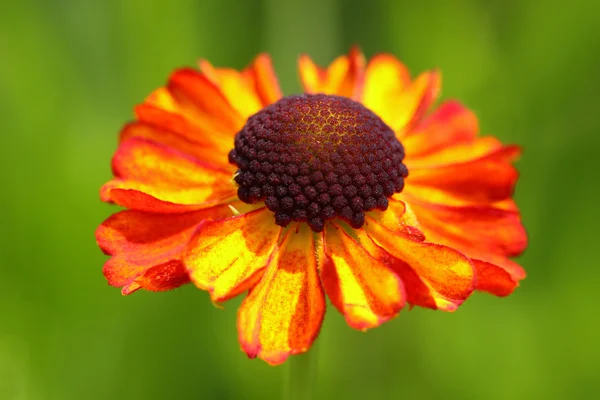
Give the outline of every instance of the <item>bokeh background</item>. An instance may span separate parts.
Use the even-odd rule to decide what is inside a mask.
[[[246,1],[203,0],[165,1],[24,0],[1,3],[0,15],[0,400],[140,399],[279,399],[284,369],[246,358],[237,345],[235,322],[238,298],[221,310],[214,307],[206,294],[190,286],[163,294],[139,292],[126,298],[107,284],[100,271],[105,259],[95,244],[93,231],[116,208],[99,202],[98,187],[110,177],[109,162],[121,124],[132,118],[132,107],[163,82],[175,67],[194,64],[201,56],[220,66],[244,67],[259,51],[270,51],[286,94],[300,91],[295,66],[299,53],[307,52],[323,65],[358,43],[368,56],[385,51],[399,56],[414,73],[438,66],[444,75],[443,98],[459,98],[478,113],[483,131],[523,145],[525,153],[518,165],[522,175],[516,193],[530,237],[530,247],[520,260],[530,274],[514,294],[504,300],[478,293],[454,314],[415,309],[367,334],[350,330],[338,314],[330,310],[317,343],[319,364],[316,398],[485,399],[531,399],[600,398],[600,322],[596,306],[600,275],[598,259],[599,131],[600,1],[527,0],[377,1],[307,0],[293,3],[280,0]]]

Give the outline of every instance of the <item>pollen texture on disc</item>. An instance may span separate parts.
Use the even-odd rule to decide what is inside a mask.
[[[314,232],[323,231],[325,221],[336,218],[346,221],[354,228],[360,228],[364,223],[365,213],[375,209],[386,210],[389,196],[402,191],[408,171],[403,163],[404,149],[390,128],[377,116],[361,104],[344,97],[317,94],[285,97],[250,117],[241,131],[236,135],[234,148],[229,155],[229,161],[239,168],[234,180],[238,185],[238,197],[245,203],[256,203],[262,201],[275,215],[275,222],[282,227],[293,221],[307,222]]]

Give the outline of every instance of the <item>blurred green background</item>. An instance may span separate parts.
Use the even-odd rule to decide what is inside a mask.
[[[599,131],[600,1],[527,0],[377,1],[308,0],[294,4],[280,0],[248,1],[162,1],[22,0],[0,4],[0,210],[0,399],[278,399],[284,369],[246,358],[239,349],[235,327],[238,298],[219,311],[204,293],[190,286],[166,294],[137,293],[127,298],[108,286],[100,271],[105,258],[96,246],[93,233],[99,223],[118,209],[99,202],[98,187],[110,177],[110,160],[121,124],[132,118],[132,107],[165,81],[171,70],[205,57],[216,65],[243,68],[260,50],[271,53],[285,93],[299,92],[295,65],[298,54],[307,52],[324,65],[356,43],[369,55],[390,51],[405,61],[413,73],[439,66],[444,75],[443,96],[461,99],[478,113],[483,131],[523,145],[526,153],[518,165],[522,173],[516,195],[532,242],[521,260],[529,275],[515,294],[503,300],[479,293],[453,314],[416,309],[366,334],[348,329],[340,315],[330,309],[318,341],[317,398],[482,399],[533,399],[600,398],[600,322],[595,305],[600,277],[598,260]]]

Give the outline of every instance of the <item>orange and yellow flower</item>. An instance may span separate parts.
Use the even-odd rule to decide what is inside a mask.
[[[101,188],[101,199],[126,208],[107,219],[95,232],[99,247],[110,256],[103,269],[108,282],[127,295],[139,289],[164,292],[190,282],[209,292],[214,303],[248,292],[238,312],[238,338],[245,353],[279,365],[290,355],[307,351],[318,334],[325,313],[325,295],[354,329],[370,329],[396,316],[406,304],[453,312],[475,289],[501,296],[510,295],[526,272],[510,258],[523,252],[528,241],[512,196],[518,175],[512,163],[521,151],[492,137],[479,137],[477,117],[457,101],[447,101],[431,111],[441,83],[438,71],[425,72],[412,80],[406,67],[391,55],[377,55],[368,62],[356,47],[323,69],[306,56],[299,58],[300,76],[306,95],[283,98],[268,55],[262,53],[243,71],[213,67],[207,60],[200,61],[199,70],[186,68],[175,71],[167,83],[135,108],[136,119],[122,128],[119,145],[112,162],[114,178]]]

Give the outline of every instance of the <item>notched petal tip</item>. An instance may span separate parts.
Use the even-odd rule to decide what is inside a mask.
[[[366,60],[358,47],[354,46],[350,50],[348,54],[337,57],[327,68],[323,68],[316,65],[308,55],[302,54],[298,60],[298,67],[302,84],[306,93],[319,93],[342,96],[358,101],[362,98]]]
[[[364,84],[364,92],[361,99],[364,105],[383,119],[396,133],[397,137],[401,139],[407,136],[415,125],[420,122],[428,109],[438,96],[441,85],[441,76],[438,70],[429,71],[421,74],[415,80],[411,80],[409,72],[405,65],[393,56],[389,54],[380,54],[373,57],[369,62],[366,68]]]
[[[282,363],[289,355],[301,353],[309,349],[319,332],[325,311],[324,293],[318,278],[317,271],[315,250],[312,232],[306,226],[290,227],[281,242],[279,250],[274,253],[260,282],[251,290],[238,311],[238,331],[240,344],[250,358],[258,357],[273,365]]]
[[[417,241],[402,235],[398,235],[374,221],[364,230],[381,251],[385,251],[386,255],[380,256],[403,280],[407,294],[407,302],[421,306],[448,311],[453,311],[468,298],[475,289],[476,279],[475,269],[470,259],[459,252],[449,247],[431,243]]]
[[[473,262],[477,272],[477,279],[476,290],[486,292],[499,297],[504,297],[510,295],[519,285],[519,280],[513,278],[509,272],[499,266],[495,265],[491,263],[479,260],[473,260]]]
[[[111,216],[96,229],[96,240],[102,251],[112,257],[104,264],[103,272],[109,284],[115,287],[123,287],[122,294],[129,294],[141,288],[152,291],[161,291],[170,290],[189,282],[188,274],[181,261],[181,256],[187,245],[193,231],[202,220],[222,217],[232,214],[227,206],[219,206],[210,209],[178,214],[159,214],[128,210],[122,211]]]
[[[364,330],[375,327],[396,316],[404,305],[406,297],[403,282],[387,265],[367,252],[359,242],[352,238],[341,228],[334,224],[328,224],[325,229],[324,250],[324,262],[321,268],[321,279],[325,289],[334,306],[344,315],[348,324],[355,329]]]
[[[263,106],[266,106],[275,102],[282,97],[282,93],[277,76],[274,69],[271,57],[268,53],[260,53],[255,59],[251,66],[246,69],[245,72],[252,75],[255,89],[262,101]]]

